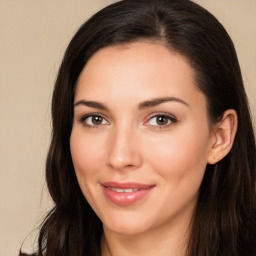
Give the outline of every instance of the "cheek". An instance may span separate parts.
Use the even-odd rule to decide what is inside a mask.
[[[100,140],[95,140],[95,137],[87,135],[85,136],[83,132],[78,129],[74,129],[71,134],[70,141],[70,146],[71,154],[76,176],[80,187],[86,199],[92,207],[95,206],[94,198],[93,193],[94,189],[97,185],[98,177],[100,173],[99,170],[100,170],[99,166],[102,161],[103,146]]]
[[[207,153],[208,137],[208,133],[204,131],[200,133],[196,128],[192,129],[190,126],[190,129],[179,130],[179,132],[168,135],[163,138],[156,143],[156,141],[151,141],[152,145],[146,148],[148,149],[146,153],[151,164],[155,170],[157,170],[158,174],[165,178],[166,182],[177,183],[188,183],[192,184],[194,182],[197,186],[201,181],[206,167],[207,161]]]
[[[91,175],[95,174],[96,171],[97,173],[97,169],[96,169],[98,165],[95,163],[100,163],[103,151],[102,148],[103,148],[101,143],[99,143],[100,140],[95,141],[95,137],[91,136],[86,136],[81,132],[74,130],[71,135],[70,142],[70,146],[71,154],[75,171],[78,179],[78,181],[80,177],[88,177]]]

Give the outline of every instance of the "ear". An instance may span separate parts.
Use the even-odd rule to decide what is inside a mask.
[[[215,164],[226,156],[232,148],[236,133],[237,130],[238,120],[236,111],[233,109],[229,109],[224,112],[223,116],[221,121],[216,124],[213,128],[212,135],[212,140],[211,138],[210,146],[207,157],[207,162],[210,164]]]

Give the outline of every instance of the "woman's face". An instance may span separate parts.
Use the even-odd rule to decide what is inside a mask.
[[[205,97],[197,88],[193,76],[193,70],[184,57],[169,50],[160,44],[142,42],[123,46],[108,47],[100,50],[91,57],[80,75],[76,90],[74,102],[74,120],[70,143],[72,158],[78,182],[85,197],[95,212],[103,222],[104,229],[121,234],[141,234],[149,231],[171,227],[175,228],[189,223],[197,201],[199,189],[207,163],[207,159],[213,140],[208,121]]]

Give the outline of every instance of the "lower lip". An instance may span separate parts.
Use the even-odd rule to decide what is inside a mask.
[[[133,204],[138,201],[140,200],[149,194],[153,188],[154,187],[152,187],[145,189],[141,189],[137,191],[133,192],[125,193],[127,192],[116,192],[104,186],[103,185],[103,190],[106,197],[112,202],[118,205],[120,205],[124,206]]]

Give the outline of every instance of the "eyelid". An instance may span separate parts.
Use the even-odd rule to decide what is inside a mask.
[[[174,124],[178,122],[178,120],[174,115],[167,113],[163,113],[159,112],[161,113],[155,113],[151,115],[150,116],[144,124],[144,125],[149,126],[153,126],[155,128],[166,128],[173,124]],[[154,119],[152,118],[156,118],[159,117],[165,117],[169,119],[170,121],[170,123],[169,124],[161,125],[153,125],[149,124],[150,120]]]
[[[79,122],[83,124],[85,126],[91,128],[99,128],[101,126],[105,125],[109,124],[109,122],[102,114],[98,113],[90,113],[82,115],[79,119]],[[108,123],[106,124],[105,123],[103,124],[95,125],[91,125],[86,123],[86,119],[90,117],[94,117],[97,116],[102,118]]]
[[[153,113],[148,117],[146,122],[143,123],[143,125],[147,126],[151,126],[155,128],[166,128],[178,122],[178,119],[173,115],[168,113],[160,112],[156,112],[158,113]],[[90,113],[82,115],[82,116],[77,120],[85,126],[89,128],[99,128],[102,126],[109,125],[110,123],[107,118],[103,115],[99,113],[95,112],[96,113]],[[150,120],[154,119],[152,118],[156,118],[158,117],[164,117],[169,119],[170,121],[170,123],[162,125],[155,125],[149,124]],[[94,116],[98,116],[102,118],[106,123],[101,124],[97,125],[90,124],[86,123],[86,119]]]

